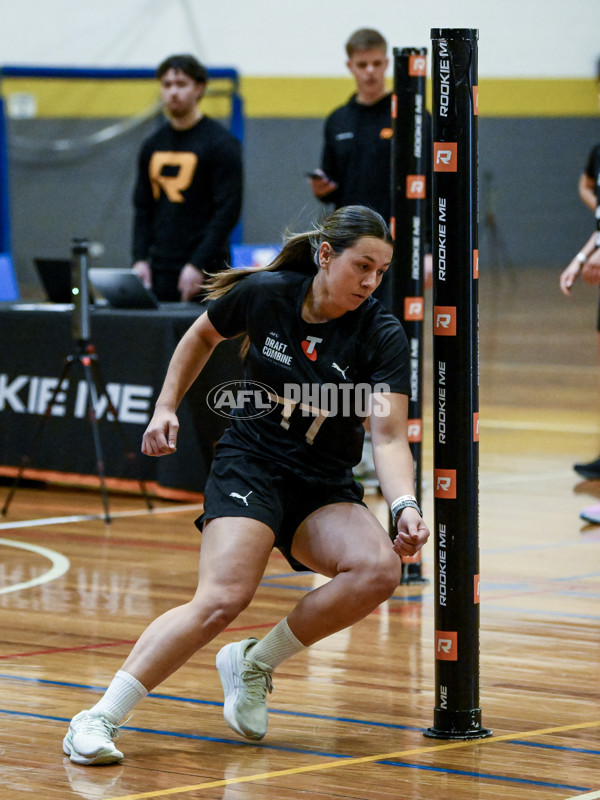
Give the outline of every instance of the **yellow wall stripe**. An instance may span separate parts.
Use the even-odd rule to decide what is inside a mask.
[[[498,117],[546,117],[599,116],[597,83],[590,79],[488,79],[479,81],[479,116]],[[249,77],[241,80],[248,117],[282,117],[286,118],[303,117],[322,117],[341,104],[353,93],[353,82],[349,79],[303,78],[256,78]],[[427,104],[431,109],[431,84],[429,80]]]
[[[559,79],[518,79],[513,80],[487,79],[480,82],[478,97],[480,115],[495,117],[597,117],[599,113],[597,84],[595,80]]]
[[[2,94],[11,106],[11,94],[34,98],[37,116],[43,118],[77,118],[130,116],[142,113],[158,99],[157,83],[153,80],[130,80],[114,81],[47,79],[21,79],[13,77],[2,80]],[[597,83],[591,79],[503,79],[487,78],[481,80],[479,86],[479,108],[481,117],[597,117],[599,112]],[[246,76],[240,82],[246,116],[250,118],[322,118],[334,108],[345,102],[354,89],[351,78],[291,77],[258,77]],[[204,104],[205,112],[220,117],[226,113],[227,102],[219,97],[207,97]],[[224,88],[215,82],[209,85],[213,91]]]

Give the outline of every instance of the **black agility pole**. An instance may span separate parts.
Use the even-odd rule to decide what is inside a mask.
[[[422,405],[424,290],[423,272],[425,217],[429,162],[424,151],[431,141],[425,130],[425,96],[427,65],[427,50],[423,48],[394,48],[394,77],[392,103],[391,194],[391,226],[395,245],[391,276],[391,310],[402,323],[408,338],[410,350],[410,390],[408,414],[408,436],[414,463],[416,499],[421,506],[422,464]],[[421,553],[415,556],[402,558],[401,584],[426,582],[422,576]]]
[[[477,31],[470,29],[432,29],[433,199],[433,302],[434,508],[436,693],[433,725],[424,735],[449,739],[466,739],[490,736],[491,731],[482,727],[479,695],[479,513],[478,296]]]

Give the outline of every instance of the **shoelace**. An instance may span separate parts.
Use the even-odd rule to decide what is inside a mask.
[[[81,732],[85,734],[107,735],[112,741],[120,736],[119,726],[115,725],[104,717],[89,715],[79,722],[77,733]]]
[[[243,668],[240,673],[248,694],[254,699],[265,700],[267,692],[272,693],[273,686],[271,673],[259,667],[256,662],[251,662],[243,659]]]

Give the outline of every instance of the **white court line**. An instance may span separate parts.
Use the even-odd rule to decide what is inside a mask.
[[[528,373],[535,371],[556,374],[557,365],[555,363],[549,364],[521,363],[509,362],[494,362],[493,369],[497,371],[523,371]],[[597,368],[595,366],[585,365],[562,364],[560,367],[561,373],[566,372],[589,372],[592,376]]]
[[[43,518],[31,520],[23,520],[12,522],[0,523],[0,530],[6,530],[39,526],[70,523],[93,520],[104,520],[104,514],[89,514],[85,515],[77,515]],[[203,504],[188,504],[179,506],[171,507],[167,506],[158,508],[110,512],[110,519],[156,514],[171,513],[192,510],[202,510]]]
[[[65,556],[42,546],[0,538],[0,545],[19,548],[33,552],[48,558],[52,563],[51,569],[39,576],[30,580],[4,587],[0,587],[0,594],[18,591],[49,582],[58,578],[65,574],[70,569],[70,562]],[[93,515],[78,515],[44,518],[4,523],[0,524],[0,530],[6,530],[76,522],[92,520],[104,520],[104,515],[95,514]],[[192,510],[199,510],[203,509],[203,504],[188,504],[174,507],[167,506],[158,508],[123,511],[111,513],[111,518],[122,518],[143,515],[168,513]]]
[[[567,433],[594,434],[598,433],[598,425],[558,423],[547,422],[547,423],[510,420],[499,420],[480,418],[479,427],[497,429],[507,429],[548,432]]]
[[[600,796],[600,790],[588,793],[567,798],[564,800],[597,800]]]
[[[0,539],[0,546],[15,547],[33,552],[48,558],[52,563],[51,569],[39,576],[30,580],[0,588],[0,594],[23,590],[38,585],[49,582],[60,577],[68,571],[70,567],[70,563],[68,559],[61,554],[41,546],[4,539]]]
[[[508,485],[514,483],[520,485],[524,483],[546,482],[554,480],[559,480],[563,481],[573,478],[572,470],[561,470],[559,471],[544,473],[537,473],[529,475],[505,475],[494,477],[488,474],[480,478],[480,487],[485,488],[507,484]]]

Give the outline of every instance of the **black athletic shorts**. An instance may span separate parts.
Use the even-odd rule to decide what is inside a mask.
[[[247,517],[263,522],[271,528],[275,535],[274,546],[278,548],[295,570],[304,572],[307,568],[291,556],[291,550],[293,537],[300,524],[314,511],[326,505],[339,502],[350,502],[366,506],[362,501],[364,493],[362,485],[353,480],[352,473],[333,480],[314,477],[306,477],[293,470],[258,457],[242,454],[231,455],[215,456],[204,490],[204,512],[196,521],[196,526],[201,530],[204,523],[219,517]]]

